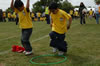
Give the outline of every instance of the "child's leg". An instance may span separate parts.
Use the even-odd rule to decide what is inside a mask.
[[[96,14],[96,22],[98,25],[99,21],[99,14]]]
[[[80,16],[80,24],[84,24],[82,22],[82,16]]]
[[[83,23],[86,24],[85,19],[85,15],[83,15]]]
[[[66,41],[64,41],[65,38],[65,34],[58,34],[57,39],[58,42],[57,43],[58,50],[63,52],[67,52],[67,45]]]
[[[56,33],[55,32],[51,32],[49,35],[51,40],[50,42],[50,46],[55,47],[56,37]]]
[[[51,39],[52,40],[56,40],[56,33],[52,31],[49,35]]]
[[[32,33],[32,28],[30,29],[22,29],[22,34],[21,41],[23,46],[27,52],[33,51],[32,50],[32,48],[30,44],[29,39]]]
[[[51,39],[50,44],[51,47],[53,47],[53,52],[56,52],[57,51],[56,42],[56,33],[55,32],[51,32],[49,35]]]
[[[65,38],[65,34],[59,34],[55,32],[52,32],[49,34],[51,39],[50,46],[56,48],[60,51],[65,52],[67,52],[67,44],[64,40]]]

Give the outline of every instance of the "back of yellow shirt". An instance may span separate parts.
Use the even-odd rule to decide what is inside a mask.
[[[78,12],[76,10],[74,13],[74,16],[78,16]]]
[[[73,15],[73,10],[70,10],[70,15]]]
[[[15,9],[16,14],[17,12],[19,17],[19,22],[20,28],[25,29],[32,28],[33,24],[32,25],[32,20],[30,16],[30,12],[27,12],[26,8],[25,7],[23,11],[17,11],[19,10]]]
[[[4,17],[6,17],[6,13],[4,11],[3,16]]]
[[[31,13],[31,16],[32,18],[35,17],[34,13]]]
[[[93,11],[91,9],[89,12],[90,17],[91,16],[93,15]]]
[[[60,34],[65,34],[63,33],[67,32],[67,20],[70,20],[68,19],[72,17],[67,13],[64,11],[60,9],[59,9],[57,13],[58,14],[55,14],[51,13],[50,15],[53,23],[52,24],[52,31],[54,31]]]
[[[41,17],[41,13],[39,11],[37,14],[37,17]]]

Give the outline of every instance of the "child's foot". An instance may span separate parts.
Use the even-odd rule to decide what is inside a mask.
[[[28,52],[26,50],[25,55],[28,56],[26,55],[31,55],[32,53],[32,51]]]
[[[24,55],[26,52],[27,51],[23,51]]]
[[[57,48],[53,48],[53,49],[54,54],[57,50]]]
[[[59,51],[58,54],[59,55],[64,55],[64,52],[63,51]]]

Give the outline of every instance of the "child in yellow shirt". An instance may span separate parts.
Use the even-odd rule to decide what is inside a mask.
[[[30,16],[29,4],[30,0],[27,0],[27,4],[25,9],[23,2],[20,0],[15,0],[15,3],[14,2],[14,0],[12,0],[11,4],[11,8],[15,10],[14,11],[18,14],[19,18],[19,24],[22,31],[21,42],[23,46],[25,49],[24,53],[26,54],[24,55],[28,55],[32,54],[32,47],[29,40],[32,33],[32,29],[33,25],[32,24],[32,20]],[[12,4],[14,3],[14,5]],[[20,50],[19,52],[21,52]]]
[[[33,11],[31,14],[32,21],[34,21],[35,16]]]
[[[93,16],[93,12],[92,9],[90,9],[89,14],[89,15],[90,20]]]
[[[6,22],[6,14],[7,13],[3,12],[3,22]]]
[[[52,23],[51,21],[52,32],[49,34],[51,39],[50,44],[51,47],[53,47],[53,52],[56,52],[56,50],[59,50],[58,55],[63,55],[66,51],[67,53],[67,44],[65,40],[64,42],[65,37],[65,33],[66,33],[69,28],[70,30],[70,24],[71,26],[72,19],[70,15],[64,11],[58,8],[58,5],[56,3],[52,3],[49,7],[51,19]],[[65,25],[68,23],[66,21],[68,20],[69,23],[67,24],[69,25]]]
[[[41,13],[39,12],[37,12],[37,17],[39,22],[40,21]]]

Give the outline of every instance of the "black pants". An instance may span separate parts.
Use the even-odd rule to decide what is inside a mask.
[[[26,51],[32,51],[32,49],[31,45],[29,41],[29,39],[32,33],[32,28],[28,29],[22,29],[22,31],[21,42]]]
[[[45,15],[46,17],[47,24],[50,24],[50,16],[47,14]]]
[[[50,46],[56,48],[60,51],[67,52],[67,45],[66,41],[64,41],[65,38],[65,34],[59,34],[53,31],[54,32],[52,32],[49,34],[51,39],[50,44]]]
[[[85,19],[85,15],[81,15],[80,18],[80,24],[86,24]]]

